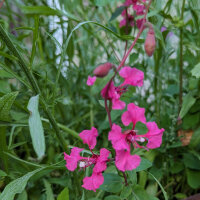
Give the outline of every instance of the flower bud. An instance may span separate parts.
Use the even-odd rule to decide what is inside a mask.
[[[156,46],[155,33],[152,26],[149,28],[149,30],[147,34],[147,36],[145,42],[145,51],[149,57],[153,55],[154,51]]]
[[[113,65],[113,64],[108,62],[103,64],[102,64],[97,67],[93,72],[94,75],[98,77],[105,77],[108,73],[112,67]]]

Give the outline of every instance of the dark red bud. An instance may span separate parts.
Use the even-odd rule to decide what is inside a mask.
[[[145,51],[149,57],[153,55],[154,51],[156,46],[155,33],[153,29],[153,27],[150,27],[148,32],[147,35],[145,42]]]
[[[113,66],[113,64],[108,62],[103,64],[102,64],[97,67],[96,68],[93,72],[94,75],[98,77],[105,77]]]

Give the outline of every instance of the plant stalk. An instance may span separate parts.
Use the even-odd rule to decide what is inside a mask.
[[[14,56],[18,58],[18,61],[19,65],[25,74],[31,86],[34,93],[36,94],[40,94],[40,97],[41,103],[48,118],[52,126],[55,131],[57,137],[64,151],[65,150],[66,152],[67,148],[67,144],[64,139],[60,132],[59,128],[53,116],[50,112],[42,95],[39,87],[32,73],[28,67],[27,66],[24,60],[13,43],[8,35],[5,31],[1,24],[0,25],[0,36],[5,43],[8,48],[13,54]]]

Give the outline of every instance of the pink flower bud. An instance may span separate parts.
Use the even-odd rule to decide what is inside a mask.
[[[102,64],[97,67],[93,72],[94,75],[98,77],[105,77],[108,73],[112,67],[113,65],[113,64],[108,62],[103,64]]]
[[[153,55],[154,51],[156,46],[155,33],[153,29],[153,27],[150,27],[148,32],[147,35],[145,42],[145,51],[149,57]]]

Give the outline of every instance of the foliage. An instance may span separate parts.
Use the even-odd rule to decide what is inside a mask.
[[[124,183],[123,174],[110,164],[104,174],[104,183],[96,193],[86,190],[81,187],[85,173],[81,171],[70,172],[66,169],[62,151],[68,151],[75,146],[84,147],[78,133],[95,125],[98,129],[99,135],[98,148],[104,147],[110,150],[111,145],[106,138],[110,129],[100,91],[112,76],[114,71],[110,72],[106,77],[97,80],[93,86],[89,88],[86,84],[87,78],[98,65],[106,62],[110,62],[118,66],[123,55],[126,43],[130,47],[138,31],[134,26],[127,35],[125,30],[119,26],[120,16],[124,8],[120,7],[124,1],[98,0],[66,0],[48,1],[30,0],[6,0],[1,6],[0,35],[0,165],[0,199],[56,199],[86,199],[90,200],[107,199],[143,199],[147,200],[166,199],[180,199],[199,193],[200,165],[200,77],[199,73],[200,33],[199,25],[200,21],[200,4],[198,0],[187,1],[183,0],[155,0],[151,3],[148,19],[153,25],[156,37],[156,49],[152,57],[147,56],[143,47],[147,32],[143,32],[125,64],[140,69],[145,73],[145,80],[143,88],[130,88],[126,94],[120,98],[126,103],[133,102],[140,106],[145,108],[148,121],[156,121],[159,126],[165,129],[162,146],[158,149],[147,152],[143,150],[136,150],[137,154],[144,157],[140,166],[134,170],[127,173],[128,179],[128,188]],[[120,124],[122,112],[111,110],[111,118]],[[38,107],[30,108],[31,98],[37,98]],[[35,113],[35,120],[31,122],[30,110]],[[138,125],[138,129],[142,131],[146,128]],[[161,27],[166,27],[166,31],[161,31]],[[37,140],[42,149],[37,148]],[[86,168],[86,174],[90,174],[90,170]],[[40,125],[34,127],[35,122]]]

